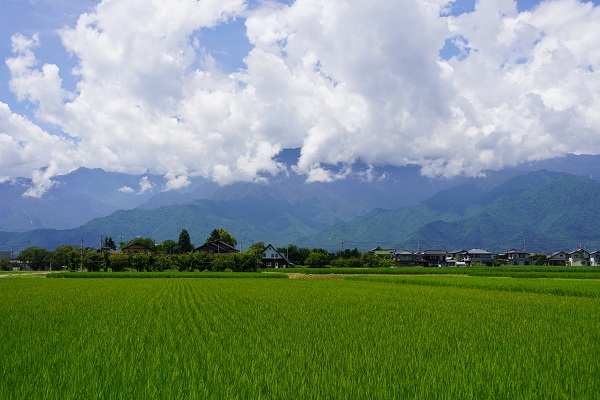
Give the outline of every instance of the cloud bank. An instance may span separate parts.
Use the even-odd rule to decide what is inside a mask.
[[[59,30],[63,46],[76,62],[75,71],[62,71],[54,64],[43,64],[36,58],[35,49],[43,45],[37,36],[13,35],[13,56],[5,60],[11,73],[10,87],[16,98],[36,111],[32,119],[24,118],[0,102],[0,166],[3,176],[32,176],[35,186],[28,194],[38,197],[52,185],[51,177],[83,166],[119,172],[163,174],[168,180],[168,189],[187,186],[190,177],[201,176],[223,184],[262,179],[283,169],[273,158],[283,148],[302,148],[296,171],[306,175],[308,181],[330,181],[344,176],[346,167],[359,160],[369,165],[419,165],[423,174],[435,176],[476,175],[486,170],[573,153],[600,154],[600,28],[600,8],[577,0],[543,2],[533,10],[519,13],[514,0],[477,1],[474,11],[450,16],[451,0],[368,1],[297,0],[289,5],[267,2],[250,7],[244,0],[181,0],[167,3],[157,0],[104,0],[90,13],[81,15],[76,25]],[[203,45],[201,32],[230,23],[234,19],[244,19],[251,49],[244,59],[244,68],[227,75]],[[65,90],[61,77],[71,73],[76,74],[76,88]],[[439,52],[448,43],[455,47],[455,55],[449,59]]]

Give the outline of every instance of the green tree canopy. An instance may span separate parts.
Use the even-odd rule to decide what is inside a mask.
[[[49,258],[51,253],[47,250],[39,247],[34,246],[30,246],[22,251],[17,257],[17,260],[24,262],[30,266],[34,270],[38,270],[43,269],[49,267],[50,263]]]
[[[324,267],[328,266],[330,262],[330,258],[326,253],[318,251],[312,251],[307,258],[305,262],[309,267]]]
[[[237,241],[235,237],[232,236],[229,232],[222,228],[217,228],[212,231],[210,235],[206,240],[206,242],[212,242],[218,240],[220,240],[234,247],[237,245]]]
[[[265,243],[261,241],[262,242],[256,242],[251,245],[246,252],[251,253],[258,255],[258,257],[260,257],[262,252],[265,248],[266,247]]]
[[[112,237],[105,237],[104,240],[103,244],[103,248],[109,249],[116,250],[116,245]]]
[[[179,243],[172,240],[168,239],[164,241],[158,246],[157,252],[160,254],[168,254],[170,255],[179,253]]]
[[[7,271],[11,269],[11,263],[9,259],[5,258],[4,258],[0,260],[0,270],[5,271]]]
[[[178,248],[180,253],[186,253],[190,252],[194,250],[194,246],[191,243],[189,232],[185,229],[182,229],[179,235],[178,242]]]
[[[76,269],[79,265],[81,260],[81,254],[80,250],[73,247],[69,245],[58,246],[54,251],[52,251],[49,256],[49,259],[53,267],[66,267],[70,270]]]
[[[533,261],[534,265],[545,265],[547,261],[547,257],[545,254],[541,253],[531,254],[530,259]]]

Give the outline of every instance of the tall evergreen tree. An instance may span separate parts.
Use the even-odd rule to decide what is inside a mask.
[[[179,252],[181,253],[185,253],[193,251],[193,247],[191,243],[190,236],[187,230],[186,229],[182,229],[179,235],[178,242]]]
[[[114,250],[116,250],[116,245],[112,237],[105,237],[104,240],[103,247],[106,248]]]

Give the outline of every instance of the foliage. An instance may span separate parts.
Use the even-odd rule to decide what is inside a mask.
[[[385,268],[396,267],[395,263],[392,258],[386,257],[381,257],[368,253],[364,253],[362,256],[362,262],[364,267],[371,268]]]
[[[531,254],[530,258],[534,265],[546,265],[547,260],[547,256],[545,254],[541,253]]]
[[[211,242],[215,241],[220,240],[234,247],[237,245],[237,241],[235,237],[234,237],[226,230],[222,228],[217,228],[212,231],[210,235],[206,240],[206,242]]]
[[[113,272],[121,272],[127,270],[130,266],[130,257],[126,254],[116,253],[118,254],[110,254],[108,257],[110,268]]]
[[[182,254],[185,253],[191,252],[194,250],[194,246],[191,243],[190,236],[187,230],[183,228],[180,232],[178,239],[178,252]]]
[[[355,248],[351,250],[350,249],[346,249],[342,251],[338,251],[335,255],[334,257],[340,259],[353,259],[362,257],[360,251],[356,248]]]
[[[359,257],[353,257],[349,258],[336,258],[331,261],[331,266],[334,268],[360,268],[364,266],[363,264],[363,260]]]
[[[12,266],[10,260],[6,258],[2,259],[0,259],[0,270],[3,271],[8,271],[12,269]]]
[[[266,245],[264,242],[260,241],[261,242],[255,242],[251,244],[251,245],[246,252],[255,254],[259,257],[263,250],[265,249]]]
[[[96,272],[107,268],[107,262],[108,256],[103,253],[99,253],[93,250],[88,250],[84,252],[83,260],[83,269],[92,272]]]
[[[305,260],[305,264],[313,268],[325,267],[328,266],[331,260],[329,256],[326,252],[315,250],[313,250]]]
[[[153,271],[154,263],[154,258],[151,254],[147,253],[137,253],[129,255],[130,264],[132,268],[139,272],[144,271]]]
[[[22,251],[17,257],[17,261],[18,260],[25,263],[30,266],[33,270],[37,270],[46,269],[50,267],[50,253],[48,250],[38,247],[34,246],[30,246]]]
[[[286,248],[279,248],[278,250],[283,254],[287,254],[287,258],[292,264],[299,265],[306,265],[306,260],[310,254],[311,250],[307,248],[299,248],[297,245],[291,244]]]
[[[79,267],[81,260],[81,251],[69,245],[63,245],[65,246],[60,246],[50,253],[49,259],[54,269],[64,267],[70,270],[75,270]]]
[[[107,249],[116,250],[117,248],[116,244],[113,239],[112,237],[105,237],[103,241],[103,248]]]
[[[168,239],[164,241],[158,246],[157,247],[157,253],[160,254],[166,254],[170,255],[177,254],[180,252],[178,242],[173,241],[173,240]]]

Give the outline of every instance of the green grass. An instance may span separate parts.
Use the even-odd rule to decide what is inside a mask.
[[[0,280],[0,399],[133,398],[505,398],[596,398],[600,390],[600,299],[596,297],[575,297],[523,292],[350,280],[312,279],[36,279]],[[511,279],[452,277],[431,278],[488,280],[492,286]],[[591,285],[597,281],[576,281]]]
[[[279,273],[225,272],[182,272],[173,271],[169,272],[67,272],[55,273],[47,275],[48,278],[80,278],[84,279],[97,278],[181,278],[288,278],[287,274]]]
[[[324,274],[365,275],[454,275],[500,277],[537,278],[563,278],[586,279],[600,279],[600,267],[549,267],[545,266],[513,267],[503,266],[505,267],[484,267],[436,268],[412,267],[390,268],[292,268],[283,270],[281,269],[267,269],[263,271],[311,274],[317,275]]]
[[[584,279],[585,280],[563,278],[559,279],[539,278],[540,279],[503,277],[491,277],[447,275],[445,276],[352,276],[345,278],[349,280],[379,282],[431,286],[444,286],[477,289],[482,289],[515,292],[523,292],[569,296],[592,297],[600,297],[600,280]]]

